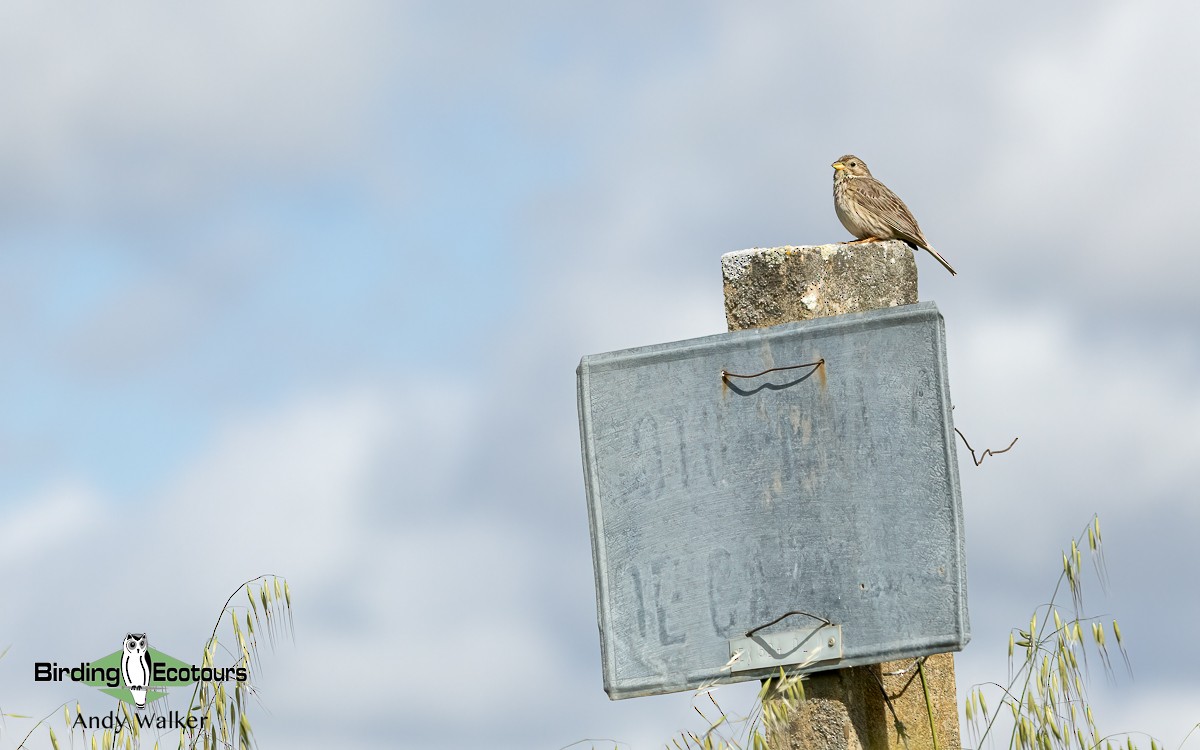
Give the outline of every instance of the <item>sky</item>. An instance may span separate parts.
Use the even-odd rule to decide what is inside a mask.
[[[1004,678],[1008,632],[1051,595],[1068,541],[1098,512],[1111,585],[1088,591],[1088,612],[1119,619],[1135,674],[1094,680],[1095,709],[1102,731],[1145,731],[1176,748],[1200,717],[1200,640],[1188,636],[1200,613],[1195,464],[1200,448],[1200,298],[1193,292],[1200,261],[1187,217],[1195,215],[1200,9],[1188,2],[833,3],[264,2],[151,3],[10,3],[0,14],[0,521],[0,650],[0,712],[42,716],[69,699],[107,710],[93,689],[33,684],[31,662],[91,659],[116,649],[124,632],[148,632],[152,646],[181,658],[198,653],[226,596],[248,577],[275,572],[291,582],[296,636],[264,651],[253,720],[261,747],[559,748],[594,737],[651,749],[698,725],[688,694],[610,702],[602,690],[593,576],[575,404],[575,367],[583,355],[724,332],[720,255],[740,249],[848,240],[832,209],[830,162],[851,151],[904,198],[958,277],[919,254],[920,294],[944,313],[955,424],[979,447],[1018,446],[976,468],[960,449],[972,641],[956,659],[960,703],[968,686]],[[0,727],[0,748],[14,748],[33,722],[9,717]],[[726,705],[748,707],[752,687],[723,687]]]

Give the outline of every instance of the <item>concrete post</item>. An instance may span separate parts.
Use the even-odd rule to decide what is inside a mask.
[[[918,302],[917,271],[912,249],[900,241],[872,243],[768,248],[728,253],[722,257],[727,324],[732,331]],[[922,680],[911,659],[884,664],[815,673],[804,681],[806,700],[792,710],[788,728],[767,739],[771,750],[928,750],[934,747]],[[952,654],[930,656],[924,668],[939,750],[961,750]]]

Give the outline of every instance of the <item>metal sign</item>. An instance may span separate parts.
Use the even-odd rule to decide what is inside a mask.
[[[777,674],[780,666],[809,672],[961,649],[969,639],[960,491],[948,389],[943,319],[931,302],[583,357],[577,372],[582,449],[595,568],[605,690],[612,699],[671,692]]]

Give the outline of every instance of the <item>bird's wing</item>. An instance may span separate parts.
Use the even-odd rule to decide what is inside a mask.
[[[928,245],[914,217],[902,200],[881,182],[872,178],[854,180],[853,184],[858,190],[858,199],[863,208],[871,213],[895,232],[898,237],[923,247]]]

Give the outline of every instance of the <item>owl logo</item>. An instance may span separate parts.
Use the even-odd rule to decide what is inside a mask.
[[[143,634],[126,634],[122,643],[121,673],[126,687],[132,695],[137,709],[144,709],[146,705],[146,695],[150,680],[151,672],[151,664],[147,636]]]

